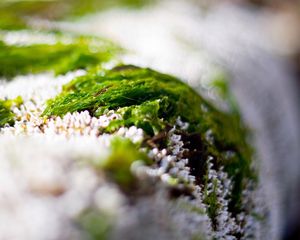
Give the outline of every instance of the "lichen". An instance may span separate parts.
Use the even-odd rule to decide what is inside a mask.
[[[68,44],[63,42],[58,42],[55,44],[43,44],[21,45],[8,45],[4,42],[0,40],[0,76],[10,78],[20,74],[24,74],[37,73],[45,71],[52,71],[56,74],[64,74],[70,71],[78,69],[85,69],[109,61],[112,57],[116,57],[121,51],[121,49],[110,42],[102,39],[89,37],[74,36],[72,43]]]

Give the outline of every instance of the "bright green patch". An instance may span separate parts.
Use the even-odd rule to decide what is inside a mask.
[[[12,105],[19,105],[23,102],[22,101],[21,97],[17,97],[16,99],[12,100],[0,100],[0,128],[5,126],[6,125],[13,125],[14,123],[14,119],[15,115],[10,109]]]
[[[201,116],[201,110],[199,110],[203,101],[193,90],[175,78],[149,69],[139,68],[131,65],[117,67],[111,70],[100,70],[75,79],[65,86],[63,92],[49,103],[43,114],[47,116],[56,115],[62,116],[69,112],[88,110],[93,116],[99,116],[109,110],[115,110],[123,115],[123,120],[111,123],[113,126],[117,125],[117,127],[135,125],[140,127],[150,134],[157,133],[165,128],[166,124],[173,124],[178,116],[182,116],[183,120],[190,122],[193,128],[199,128]]]
[[[6,124],[11,125],[14,123],[14,115],[11,111],[6,105],[6,102],[1,100],[0,101],[0,127],[2,127],[6,125]]]
[[[44,44],[35,44],[27,46],[21,45],[8,45],[1,41],[0,42],[0,76],[13,77],[19,74],[23,74],[36,73],[46,71],[53,71],[57,74],[64,74],[70,71],[78,69],[84,69],[109,61],[114,56],[121,52],[121,49],[109,42],[98,38],[77,37],[73,39],[72,43],[68,44],[60,42],[52,45]]]

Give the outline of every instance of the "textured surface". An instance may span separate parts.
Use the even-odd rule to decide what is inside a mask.
[[[122,64],[110,51],[111,47],[119,54],[120,48],[99,39],[81,37],[77,39],[70,35],[27,31],[1,32],[3,49],[23,54],[33,60],[32,69],[26,67],[27,61],[15,62],[22,67],[15,67],[14,59],[22,59],[8,54],[2,56],[2,60],[13,59],[7,66],[21,71],[7,71],[14,74],[5,74],[0,86],[0,99],[14,99],[19,96],[19,101],[3,100],[5,113],[11,112],[10,126],[4,124],[0,134],[1,178],[8,184],[0,189],[2,196],[0,203],[4,210],[0,219],[1,237],[11,239],[25,238],[32,239],[60,239],[64,238],[81,239],[128,239],[171,239],[241,239],[262,238],[266,228],[274,216],[274,211],[269,212],[253,164],[252,150],[249,146],[249,134],[241,119],[238,106],[224,81],[223,72],[203,53],[198,53],[186,59],[187,65],[179,65],[167,58],[150,65],[169,71],[168,64],[174,69],[173,73],[184,68],[195,60],[204,63],[206,73],[200,82],[193,71],[188,74],[181,73],[186,81],[203,94],[205,98],[176,78],[138,65],[145,66],[145,55],[133,56],[127,53],[122,56],[124,62],[134,63],[138,66]],[[58,65],[44,64],[49,48],[58,58]],[[211,52],[218,53],[218,47],[211,47],[208,35],[203,41]],[[58,71],[56,66],[61,66],[61,61],[66,62],[64,71]],[[27,55],[33,49],[39,49],[40,55]],[[232,71],[231,84],[236,83],[236,72]],[[60,52],[58,46],[68,49],[67,54]],[[127,16],[134,16],[135,12],[126,11]],[[179,46],[187,46],[181,38]],[[151,56],[163,56],[154,51]],[[82,59],[81,54],[89,56]],[[140,12],[147,14],[148,9]],[[116,32],[119,28],[110,28]],[[6,228],[7,222],[12,227]],[[144,18],[140,15],[142,25]],[[245,103],[240,95],[241,103]],[[35,221],[27,221],[30,217]],[[219,57],[226,62],[226,58]],[[126,30],[126,17],[124,25]]]

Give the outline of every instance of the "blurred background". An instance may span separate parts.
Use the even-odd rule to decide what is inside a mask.
[[[67,0],[63,1],[55,0],[34,1],[2,0],[0,4],[0,31],[30,28],[35,29],[68,31],[92,35],[103,36],[116,42],[129,51],[122,61],[149,67],[178,76],[206,97],[217,102],[213,87],[209,84],[209,80],[221,73],[226,73],[232,91],[237,100],[244,119],[253,131],[253,142],[256,148],[261,180],[271,212],[272,223],[264,239],[300,239],[300,166],[299,161],[300,89],[300,2],[295,0],[162,0]]]

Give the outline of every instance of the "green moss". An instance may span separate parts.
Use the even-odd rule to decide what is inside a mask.
[[[248,145],[247,138],[251,137],[250,133],[243,125],[243,123],[240,117],[240,113],[238,104],[234,96],[230,90],[229,81],[229,75],[220,72],[212,82],[212,85],[217,91],[222,100],[226,102],[229,108],[230,114],[225,114],[221,112],[212,116],[219,118],[210,122],[215,123],[222,121],[222,124],[214,124],[212,127],[214,130],[215,139],[214,146],[218,151],[231,152],[231,157],[224,157],[224,153],[223,155],[218,154],[215,150],[211,149],[214,153],[213,155],[226,160],[225,171],[229,173],[235,183],[232,192],[232,199],[229,205],[229,209],[233,212],[235,212],[242,207],[241,198],[241,191],[245,188],[246,184],[245,178],[248,177],[256,181],[257,179],[256,174],[250,166],[253,153],[253,149]]]
[[[159,132],[168,124],[173,124],[178,116],[182,116],[184,120],[189,121],[195,129],[199,125],[200,113],[199,111],[202,100],[193,90],[175,78],[149,69],[139,68],[131,65],[117,67],[111,70],[99,70],[78,78],[65,85],[62,93],[57,97],[49,102],[44,114],[45,116],[57,115],[61,116],[69,112],[88,110],[93,116],[99,116],[109,110],[115,110],[122,114],[124,119],[121,121],[112,122],[115,127],[136,125],[143,128],[147,132],[151,134]]]
[[[135,178],[130,169],[132,163],[137,160],[142,161],[146,164],[152,163],[149,159],[146,154],[139,151],[140,147],[140,144],[136,144],[132,143],[129,139],[119,137],[115,137],[111,142],[111,147],[110,145],[111,152],[108,158],[104,160],[99,161],[97,166],[106,171],[113,180],[118,183],[120,187],[127,191],[133,186],[135,182]]]
[[[19,16],[12,12],[8,12],[3,9],[0,8],[0,12],[1,16],[0,21],[0,29],[12,30],[25,28],[26,26],[25,20]]]
[[[224,72],[218,72],[212,81],[210,85],[216,90],[217,94],[221,99],[223,101],[227,103],[230,112],[240,115],[238,103],[235,98],[230,89],[231,89],[229,83],[230,83],[229,79],[230,79],[229,75]]]
[[[213,226],[214,228],[217,224],[216,220],[217,214],[217,210],[219,209],[219,205],[217,195],[218,188],[217,190],[217,184],[216,179],[213,183],[213,187],[212,192],[208,194],[207,188],[205,188],[204,193],[204,203],[208,206],[207,211],[208,216],[209,216],[212,221]]]
[[[0,76],[11,77],[22,74],[36,73],[46,71],[53,71],[57,74],[63,74],[69,71],[88,68],[101,63],[109,61],[114,56],[122,50],[111,43],[97,38],[76,37],[71,45],[60,42],[52,45],[44,44],[35,44],[27,46],[21,45],[7,45],[2,41],[0,41]]]
[[[112,227],[112,220],[110,216],[101,212],[96,209],[87,209],[82,213],[81,213],[76,222],[80,227],[83,232],[85,233],[85,238],[83,239],[96,240],[107,240]]]
[[[194,204],[192,204],[189,202],[185,201],[181,201],[180,203],[179,201],[179,207],[183,210],[191,213],[195,213],[201,215],[205,215],[206,213],[205,209],[203,209],[199,207]]]
[[[21,0],[13,1],[5,0],[0,2],[0,29],[20,29],[29,27],[27,23],[29,18],[40,18],[50,20],[64,20],[69,18],[76,17],[89,13],[91,13],[107,9],[113,7],[141,7],[154,1],[152,0],[112,0],[108,1],[98,0],[63,0],[65,1],[57,0],[46,1],[44,0],[35,0],[27,1]]]
[[[200,232],[192,236],[192,240],[206,240],[207,238],[205,235],[204,237],[202,232]]]
[[[231,211],[239,211],[240,207],[241,194],[246,178],[254,178],[255,176],[250,166],[251,162],[252,151],[247,142],[248,131],[242,124],[240,117],[237,112],[227,113],[218,110],[200,96],[192,89],[174,77],[146,68],[140,68],[130,65],[126,65],[107,70],[101,69],[75,79],[64,86],[62,93],[55,98],[49,101],[43,115],[48,116],[56,115],[62,116],[69,112],[88,110],[92,116],[99,116],[110,110],[114,110],[121,114],[124,119],[112,121],[104,131],[112,132],[122,126],[128,127],[133,125],[142,128],[150,137],[162,131],[168,126],[172,126],[179,115],[183,121],[191,123],[188,132],[200,134],[203,146],[202,157],[206,159],[209,155],[214,157],[214,163],[216,167],[224,166],[225,170],[234,181],[233,198]],[[209,131],[212,136],[211,142],[206,136]]]
[[[13,125],[14,123],[15,114],[9,109],[13,106],[11,105],[19,105],[23,102],[21,97],[17,97],[16,99],[10,100],[0,100],[0,128],[5,126],[6,125]]]
[[[0,127],[2,127],[6,125],[6,124],[11,125],[14,123],[14,115],[7,106],[6,107],[5,101],[0,100]]]

